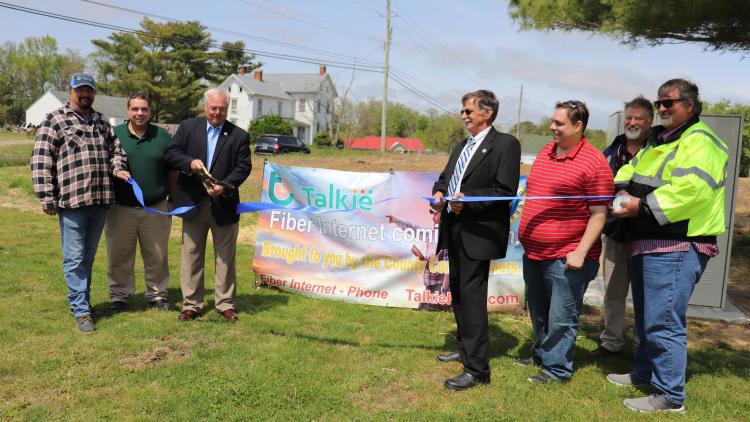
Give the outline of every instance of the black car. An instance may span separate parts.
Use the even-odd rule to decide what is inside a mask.
[[[285,153],[300,152],[310,154],[310,149],[303,142],[294,136],[288,135],[261,135],[256,140],[256,144],[254,150],[255,154],[276,154]]]

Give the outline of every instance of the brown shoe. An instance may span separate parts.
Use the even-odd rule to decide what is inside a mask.
[[[199,317],[201,313],[190,309],[184,309],[184,311],[183,309],[178,317],[178,321],[184,322],[187,321],[193,320]]]
[[[612,351],[602,346],[601,345],[587,355],[588,359],[598,359],[618,356],[622,353],[619,351]]]
[[[234,309],[228,309],[219,313],[228,321],[231,322],[235,322],[239,319]]]

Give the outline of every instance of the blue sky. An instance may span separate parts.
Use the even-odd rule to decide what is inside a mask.
[[[428,101],[392,81],[389,85],[389,98],[423,111],[438,102],[440,109],[459,110],[461,94],[480,88],[492,89],[501,99],[500,125],[506,129],[516,121],[520,85],[524,87],[522,119],[536,121],[550,115],[556,101],[576,98],[587,102],[591,112],[590,127],[606,129],[608,116],[619,109],[624,101],[642,93],[652,99],[660,83],[674,77],[687,77],[697,83],[705,100],[717,101],[723,98],[750,104],[749,65],[740,54],[705,51],[702,45],[677,44],[633,49],[609,38],[582,33],[552,32],[521,32],[508,15],[507,2],[476,0],[472,2],[392,0],[393,39],[390,60],[395,75],[428,97]],[[224,30],[211,32],[217,42],[242,39],[250,49],[312,58],[315,63],[328,64],[328,70],[342,94],[352,77],[352,69],[336,68],[330,61],[375,65],[383,62],[383,40],[385,36],[385,0],[232,0],[194,1],[96,0],[96,2],[181,20],[198,20],[205,26]],[[0,41],[21,41],[24,37],[49,34],[57,39],[61,51],[70,48],[88,54],[94,50],[90,39],[107,37],[112,31],[0,8]],[[7,0],[8,3],[135,29],[144,15],[102,6],[86,0]],[[355,72],[349,99],[382,98],[383,74],[360,71]],[[318,65],[259,56],[266,73],[318,72]],[[232,35],[229,31],[273,40],[269,42]],[[289,48],[281,43],[291,44],[300,48]]]

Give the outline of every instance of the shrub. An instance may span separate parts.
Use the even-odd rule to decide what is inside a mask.
[[[314,141],[315,145],[322,146],[331,146],[332,144],[331,140],[327,132],[320,132],[315,135]]]
[[[265,134],[292,135],[293,132],[292,127],[289,122],[276,115],[265,115],[251,122],[248,132],[250,137],[250,142],[254,143],[259,136]]]

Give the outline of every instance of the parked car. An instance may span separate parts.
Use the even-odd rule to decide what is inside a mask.
[[[256,140],[256,144],[254,150],[255,154],[275,154],[299,152],[310,154],[310,148],[293,135],[261,135]]]

